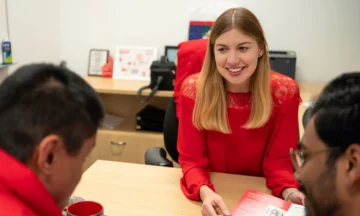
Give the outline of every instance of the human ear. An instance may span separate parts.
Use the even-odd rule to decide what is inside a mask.
[[[347,173],[348,183],[352,184],[352,185],[356,183],[360,183],[360,144],[353,144],[349,146],[345,153],[346,158],[347,162]]]
[[[57,156],[63,145],[62,139],[57,135],[49,135],[42,139],[38,146],[37,152],[36,165],[38,169],[39,170],[43,173],[46,174],[50,174],[52,170],[54,163],[58,160]]]
[[[262,57],[263,55],[263,50],[260,50],[259,57]]]
[[[258,56],[259,58],[263,56],[265,48],[263,44],[260,44],[259,47],[259,55]]]

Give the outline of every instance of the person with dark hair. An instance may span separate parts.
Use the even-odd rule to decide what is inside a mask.
[[[97,94],[82,78],[68,69],[48,64],[31,64],[22,67],[6,78],[0,86],[0,215],[61,216],[63,209],[81,177],[83,164],[87,157],[94,147],[96,133],[104,115],[103,107]]]
[[[300,142],[297,151],[291,150],[291,156],[295,170],[295,176],[300,184],[300,189],[305,195],[305,205],[308,216],[327,216],[344,215],[348,216],[360,214],[360,72],[352,72],[341,75],[330,82],[325,88],[311,109],[311,118],[305,129],[305,133]]]

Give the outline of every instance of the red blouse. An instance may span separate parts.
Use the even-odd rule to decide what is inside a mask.
[[[290,148],[295,148],[298,141],[298,109],[301,101],[298,84],[292,79],[284,75],[273,72],[271,76],[271,89],[273,101],[273,110],[269,120],[263,127],[255,129],[245,129],[241,127],[247,120],[250,115],[251,106],[250,101],[251,97],[251,93],[234,93],[228,92],[228,112],[229,122],[232,134],[224,134],[220,132],[203,130],[199,130],[194,127],[192,121],[192,114],[194,107],[196,92],[196,83],[199,73],[188,76],[182,83],[179,99],[179,120],[178,141],[177,146],[179,154],[179,162],[182,167],[183,176],[181,180],[181,188],[186,197],[193,200],[200,200],[199,195],[199,190],[202,185],[206,185],[215,191],[213,184],[211,182],[209,172],[218,172],[254,176],[265,176],[267,187],[272,190],[274,196],[280,197],[282,191],[286,188],[299,187],[293,176],[293,169],[289,154]]]

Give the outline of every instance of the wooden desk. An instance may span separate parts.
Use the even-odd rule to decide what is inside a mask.
[[[95,77],[88,76],[83,78],[100,94],[106,113],[124,118],[124,120],[114,130],[104,129],[99,129],[96,142],[97,144],[94,150],[86,161],[85,168],[87,168],[97,160],[105,160],[127,162],[143,164],[144,160],[145,151],[153,147],[164,147],[163,138],[162,133],[156,132],[152,132],[136,131],[136,116],[138,112],[148,105],[154,106],[158,108],[165,109],[174,92],[170,91],[158,91],[154,97],[146,104],[140,103],[137,93],[138,89],[149,84],[147,81],[129,81],[117,80],[109,78]],[[144,90],[142,93],[143,96],[148,96],[151,90]],[[116,143],[123,143],[120,145]]]
[[[302,98],[304,102],[309,102],[314,100],[320,93],[323,89],[327,83],[323,82],[301,82],[299,83],[300,93]]]
[[[180,188],[180,179],[182,175],[180,168],[169,168],[126,163],[103,161],[96,161],[84,174],[80,183],[73,194],[79,196],[87,200],[93,200],[99,202],[104,206],[106,215],[113,216],[117,215],[136,216],[152,215],[161,216],[196,216],[201,215],[200,211],[201,203],[199,202],[191,201],[184,196]],[[223,198],[229,210],[233,209],[246,189],[253,189],[262,192],[268,193],[264,178],[215,173],[211,173],[211,179],[215,186],[216,190]]]
[[[139,89],[144,86],[145,86],[149,85],[150,81],[146,81],[114,80],[116,79],[97,77],[88,76],[83,78],[99,93],[111,94],[132,95],[136,95],[138,90]],[[172,97],[173,92],[171,91],[158,91],[156,95],[158,97]],[[148,89],[142,92],[143,95],[148,95],[151,91]]]
[[[99,93],[103,102],[106,112],[113,115],[124,117],[124,121],[119,126],[113,130],[100,129],[98,133],[96,146],[85,165],[85,169],[98,159],[115,161],[136,163],[143,164],[145,151],[150,148],[157,146],[162,147],[164,146],[162,133],[154,132],[145,132],[136,130],[136,114],[148,104],[141,104],[137,96],[138,89],[149,84],[149,82],[143,81],[131,81],[115,80],[110,78],[94,77],[84,77],[87,82]],[[325,84],[323,83],[301,83],[300,81],[299,85],[302,98],[305,103],[311,101],[313,97],[319,94]],[[165,109],[174,92],[171,91],[158,91],[150,101],[149,104],[159,108]],[[307,106],[301,105],[299,111],[299,120],[300,136],[303,136],[302,115]],[[145,90],[142,95],[148,95],[151,91]],[[116,145],[116,143],[127,143],[123,145]]]
[[[87,76],[83,78],[99,93],[102,94],[111,94],[132,95],[136,95],[139,88],[140,88],[149,84],[149,81],[133,81],[117,80],[109,78]],[[327,83],[321,82],[299,82],[299,86],[302,98],[305,102],[313,99],[311,98],[319,94],[326,84]],[[156,95],[158,97],[172,97],[173,93],[172,91],[158,91]],[[147,95],[150,93],[150,90],[144,90],[142,94]]]
[[[300,105],[299,110],[298,120],[299,122],[299,132],[300,138],[303,136],[304,132],[304,130],[302,122],[302,118],[304,113],[307,108],[307,106],[306,104],[310,102],[313,102],[316,98],[321,92],[324,87],[325,87],[326,83],[299,83],[300,92],[303,103]]]

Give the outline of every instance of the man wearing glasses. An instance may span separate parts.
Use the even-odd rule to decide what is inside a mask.
[[[329,83],[325,88],[311,110],[311,118],[305,129],[305,133],[300,142],[297,150],[291,150],[292,161],[295,168],[295,176],[301,185],[300,190],[306,195],[305,204],[308,216],[325,216],[340,215],[345,216],[360,215],[360,72],[354,72],[341,75]]]

